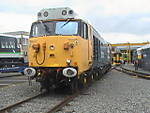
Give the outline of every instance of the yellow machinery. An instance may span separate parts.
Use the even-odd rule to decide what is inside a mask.
[[[122,54],[120,52],[116,52],[112,54],[113,58],[113,62],[111,62],[115,65],[120,65],[122,62]]]
[[[132,57],[132,53],[131,55],[132,51],[131,49],[133,45],[134,46],[142,46],[150,43],[148,42],[144,42],[142,43],[121,43],[115,44],[111,44],[112,47],[122,47],[120,46],[124,47],[123,46],[125,47],[126,45],[126,49],[122,51],[121,50],[122,58],[122,59],[124,62],[131,63],[132,59],[131,61]]]

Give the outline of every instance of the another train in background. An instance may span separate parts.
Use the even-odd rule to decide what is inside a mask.
[[[0,34],[0,72],[22,72],[23,74],[23,70],[26,63],[27,65],[27,58],[25,58],[27,55],[27,50],[24,50],[23,46],[21,45],[24,45],[20,42],[23,40],[24,40],[24,44],[26,44],[28,39],[28,37],[24,37],[24,39],[22,39],[16,36],[12,35]]]
[[[138,60],[138,63],[139,67],[145,70],[150,71],[150,44],[148,44],[142,47],[137,49],[134,53],[134,60]]]
[[[114,65],[118,65],[122,64],[121,60],[122,62],[122,54],[119,52],[115,52],[113,53],[112,54],[112,64]]]

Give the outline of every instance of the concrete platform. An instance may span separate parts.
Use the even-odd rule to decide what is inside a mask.
[[[126,70],[131,70],[137,72],[142,73],[146,75],[150,75],[150,72],[148,71],[146,71],[140,68],[137,69],[139,70],[135,70],[135,68],[134,64],[125,64],[121,65],[122,67],[123,68],[128,69]]]

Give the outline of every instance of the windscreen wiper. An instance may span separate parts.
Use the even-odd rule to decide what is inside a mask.
[[[60,27],[62,28],[69,23],[72,19],[70,18],[71,19],[67,19],[66,23],[65,23]]]
[[[43,27],[46,32],[49,33],[50,33],[50,31],[47,25],[46,25],[41,21],[39,21]]]

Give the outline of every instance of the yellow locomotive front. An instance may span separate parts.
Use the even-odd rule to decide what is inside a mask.
[[[74,13],[71,9],[67,8],[60,8],[58,9],[47,9],[41,10],[38,14],[38,21],[33,23],[31,29],[29,43],[28,54],[29,64],[30,68],[25,69],[25,73],[32,78],[36,78],[36,80],[40,82],[43,89],[44,88],[49,89],[49,87],[54,86],[58,87],[63,84],[66,85],[70,85],[72,90],[74,90],[77,86],[75,85],[77,85],[76,81],[80,78],[80,74],[84,72],[90,68],[92,59],[92,49],[90,44],[91,44],[90,40],[85,39],[81,36],[85,32],[80,32],[85,30],[83,29],[82,31],[82,20],[74,18]]]
[[[78,31],[79,21],[77,20],[72,20],[66,24],[66,21],[68,20],[52,20],[48,21],[40,23],[34,23],[32,27],[31,36],[31,37],[29,40],[29,66],[34,67],[68,67],[66,66],[78,67],[79,65],[79,73],[83,71],[83,70],[89,68],[87,67],[88,61],[88,56],[86,51],[88,51],[88,41],[78,36]],[[49,30],[47,31],[45,30],[49,29],[53,30],[49,32]],[[40,31],[35,31],[38,29],[40,29]],[[55,28],[51,26],[56,26]],[[82,54],[78,55],[80,54],[78,53],[84,53]],[[39,32],[43,32],[44,33],[39,33]]]

